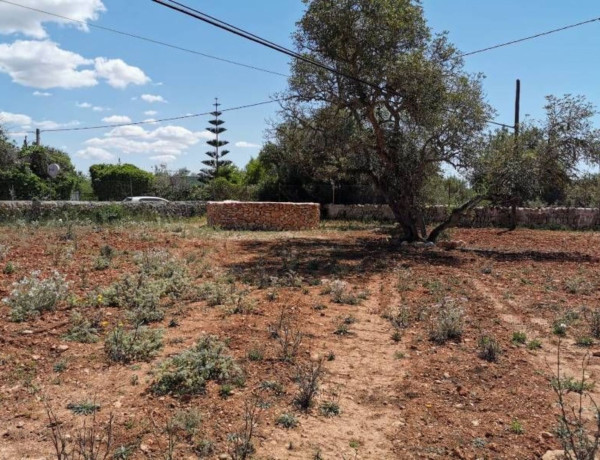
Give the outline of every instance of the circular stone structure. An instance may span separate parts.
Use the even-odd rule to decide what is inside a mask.
[[[225,229],[248,230],[304,230],[318,227],[320,220],[320,205],[315,203],[267,202],[254,202],[224,201],[222,202],[208,202],[206,208],[208,225]]]

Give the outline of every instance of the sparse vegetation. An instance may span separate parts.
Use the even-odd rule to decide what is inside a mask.
[[[111,331],[106,338],[104,348],[106,354],[109,360],[114,362],[126,364],[137,361],[147,361],[154,357],[162,347],[162,331],[138,325],[134,330],[128,331],[119,326]]]
[[[290,413],[284,413],[277,417],[276,422],[276,424],[284,428],[291,429],[289,428],[294,428],[298,425],[298,421],[296,416]]]
[[[237,365],[232,357],[226,353],[227,348],[225,344],[213,336],[203,336],[192,348],[170,358],[164,361],[157,370],[155,380],[151,387],[154,394],[191,395],[203,393],[207,382],[212,380],[223,384],[234,383],[239,383],[243,377],[241,369]]]
[[[323,372],[323,363],[322,359],[317,361],[308,363],[297,367],[297,374],[296,379],[299,389],[294,399],[294,404],[300,409],[306,411],[312,406],[314,399],[318,393]]]
[[[430,340],[438,344],[443,344],[450,340],[458,340],[462,337],[463,329],[463,316],[464,314],[462,309],[450,303],[441,305],[439,311],[430,328]]]
[[[483,359],[490,362],[494,362],[498,361],[499,357],[502,352],[500,345],[496,339],[492,336],[483,334],[480,338],[478,342],[479,352],[479,356]]]
[[[65,298],[68,285],[62,275],[55,271],[52,275],[42,280],[40,271],[33,271],[31,275],[13,284],[13,289],[9,297],[2,299],[10,308],[10,317],[12,321],[19,322],[27,320],[44,312],[53,310],[59,302]]]
[[[512,341],[514,344],[521,345],[526,344],[527,340],[527,336],[526,336],[525,332],[519,331],[514,331],[512,337]]]

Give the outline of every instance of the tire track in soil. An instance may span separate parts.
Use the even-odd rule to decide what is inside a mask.
[[[395,458],[392,438],[399,426],[399,411],[395,403],[395,389],[403,376],[402,361],[395,360],[393,354],[397,346],[391,343],[389,323],[379,315],[381,297],[386,294],[378,292],[357,307],[331,304],[327,310],[334,316],[351,314],[358,321],[350,326],[351,335],[338,338],[331,346],[331,336],[335,328],[335,323],[325,324],[323,332],[316,340],[317,347],[325,351],[325,343],[329,341],[329,347],[335,354],[335,361],[325,361],[325,376],[321,394],[310,415],[299,415],[300,426],[295,429],[286,430],[275,427],[270,433],[263,429],[267,441],[258,452],[274,459],[310,459],[319,450],[325,459],[384,459]],[[340,392],[339,401],[341,416],[327,418],[319,414],[318,403],[330,398],[331,392]],[[358,441],[359,445],[357,449],[350,446],[350,441]],[[370,286],[376,285],[371,279]],[[293,448],[289,449],[290,442]]]
[[[517,330],[538,331],[545,326],[546,330],[542,340],[542,348],[536,352],[527,354],[527,359],[535,369],[543,369],[544,373],[555,377],[557,373],[557,349],[558,341],[552,337],[548,338],[550,330],[548,322],[542,318],[528,318],[524,321],[519,314],[517,303],[509,299],[504,302],[492,290],[477,278],[469,277],[467,273],[460,274],[468,278],[480,295],[487,299],[498,313],[501,320]],[[562,376],[568,376],[580,380],[582,376],[582,364],[586,352],[573,347],[563,339],[561,346],[561,355],[560,371]],[[593,381],[595,377],[600,376],[600,365],[598,359],[594,359],[591,355],[585,371],[586,381]],[[584,405],[583,418],[591,422],[596,420],[595,412],[589,403]],[[567,399],[574,408],[578,403],[578,394],[568,394]],[[600,395],[595,385],[589,392],[595,401],[600,401]]]

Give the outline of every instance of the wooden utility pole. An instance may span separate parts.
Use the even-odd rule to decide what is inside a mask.
[[[37,128],[35,132],[36,136],[35,146],[40,146],[40,140],[41,142],[40,136],[41,138],[41,132],[39,128]]]
[[[520,117],[520,79],[516,79],[516,88],[515,111],[515,122],[514,126],[515,134],[515,140],[518,140],[519,133]]]

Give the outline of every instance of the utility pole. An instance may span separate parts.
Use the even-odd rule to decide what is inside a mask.
[[[514,126],[515,136],[515,141],[517,141],[519,136],[520,120],[520,94],[521,90],[520,83],[520,79],[516,79],[516,87],[515,110],[515,122]]]
[[[41,132],[39,128],[37,128],[35,132],[36,136],[35,146],[40,146],[40,142]]]

